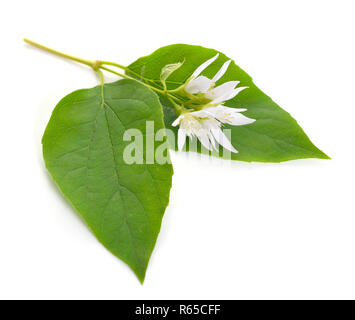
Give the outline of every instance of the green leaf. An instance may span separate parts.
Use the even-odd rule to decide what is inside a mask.
[[[84,219],[99,241],[110,251],[129,265],[143,283],[148,262],[160,230],[162,218],[169,199],[173,171],[171,164],[127,164],[123,158],[124,148],[132,142],[123,141],[124,132],[133,127],[149,137],[146,128],[146,120],[154,121],[154,132],[164,128],[161,106],[155,93],[133,80],[121,80],[99,87],[75,91],[61,100],[54,110],[43,137],[43,151],[46,167],[62,192]],[[155,149],[167,141],[155,142]]]
[[[329,157],[316,147],[313,144],[295,120],[259,89],[255,85],[249,75],[232,62],[224,76],[218,81],[216,85],[233,80],[241,81],[239,85],[250,87],[241,92],[233,99],[226,102],[225,106],[248,109],[243,114],[250,118],[257,119],[254,123],[242,126],[232,126],[226,125],[225,128],[231,129],[231,142],[240,153],[231,155],[232,159],[244,161],[277,162],[305,158],[314,158],[329,159]],[[196,68],[201,64],[215,55],[219,51],[198,46],[177,44],[160,48],[148,56],[140,58],[128,67],[131,71],[130,75],[134,76],[141,75],[149,79],[159,79],[162,68],[166,65],[181,61],[185,61],[181,67],[172,73],[166,82],[169,89],[174,89],[186,81]],[[164,119],[166,127],[177,133],[177,128],[170,126],[177,116],[169,100],[164,97],[160,96],[164,111]],[[230,59],[220,52],[219,58],[201,73],[211,79],[220,68],[225,61]],[[218,155],[222,156],[222,150]],[[155,83],[159,86],[159,82]]]

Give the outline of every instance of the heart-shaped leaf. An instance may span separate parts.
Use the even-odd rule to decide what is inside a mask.
[[[240,126],[232,126],[226,125],[225,127],[231,129],[231,143],[240,152],[231,154],[232,159],[246,161],[277,162],[305,158],[317,158],[328,159],[329,157],[317,148],[313,144],[295,120],[259,89],[253,83],[251,77],[232,62],[224,76],[218,81],[217,85],[229,81],[240,81],[239,87],[250,87],[239,93],[234,99],[226,101],[225,106],[248,109],[243,114],[257,121],[251,124]],[[218,51],[198,46],[178,44],[161,48],[149,55],[139,59],[128,67],[133,72],[127,72],[132,76],[137,77],[141,76],[148,79],[159,80],[161,70],[167,65],[183,61],[183,65],[172,73],[166,82],[169,89],[174,89],[186,81],[199,65],[216,55]],[[171,125],[177,116],[170,102],[163,96],[159,96],[164,107],[164,119],[166,127],[177,132],[177,128]],[[211,79],[217,72],[225,61],[230,59],[220,52],[218,59],[203,71],[203,75]],[[218,154],[222,157],[222,151]],[[160,85],[157,80],[156,85]]]
[[[155,93],[136,81],[132,80],[121,80],[99,87],[75,91],[60,101],[53,113],[43,137],[43,152],[46,166],[62,192],[84,219],[99,241],[110,251],[129,265],[136,274],[140,281],[143,282],[148,262],[155,244],[160,228],[163,215],[168,202],[173,170],[171,164],[145,164],[127,164],[123,156],[125,147],[132,142],[124,141],[123,136],[128,129],[139,129],[145,138],[151,138],[146,128],[146,121],[154,121],[154,133],[164,128],[161,106]],[[166,139],[160,142],[155,141],[154,150],[166,143]],[[146,142],[144,139],[143,157],[145,158]]]

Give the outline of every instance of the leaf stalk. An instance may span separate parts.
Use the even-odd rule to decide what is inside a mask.
[[[64,58],[81,63],[90,67],[96,72],[98,72],[101,80],[102,72],[100,75],[101,69],[106,71],[117,75],[121,77],[133,80],[138,81],[147,87],[154,91],[166,96],[170,99],[177,101],[179,103],[183,103],[183,100],[168,92],[159,88],[155,87],[157,85],[156,80],[154,80],[142,77],[141,75],[131,70],[127,67],[117,63],[106,61],[94,60],[90,60],[78,57],[61,52],[57,50],[53,49],[31,40],[24,37],[24,41],[29,44],[40,49]],[[104,65],[110,65],[121,69],[127,71],[132,74],[140,78],[141,79],[137,79],[130,76],[111,69]],[[142,80],[153,83],[155,86],[149,84]],[[175,110],[176,108],[175,104],[174,106]]]

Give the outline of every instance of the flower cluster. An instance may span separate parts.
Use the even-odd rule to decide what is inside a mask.
[[[173,126],[179,125],[178,136],[178,149],[182,150],[187,136],[191,138],[196,136],[203,146],[209,150],[217,150],[218,144],[235,153],[239,152],[233,146],[221,129],[222,124],[234,125],[232,126],[249,124],[255,121],[240,113],[247,109],[230,108],[223,105],[224,102],[233,98],[240,92],[248,87],[237,87],[240,81],[229,81],[215,87],[215,83],[224,75],[228,68],[231,60],[226,61],[212,79],[199,74],[218,58],[218,54],[206,61],[197,68],[192,75],[179,90],[195,105],[195,111],[184,109],[177,119],[173,122]]]

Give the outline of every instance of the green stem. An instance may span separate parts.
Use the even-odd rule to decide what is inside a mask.
[[[161,81],[160,80],[156,80],[150,79],[144,77],[140,74],[135,72],[127,67],[117,63],[108,61],[102,61],[101,59],[100,64],[103,65],[111,65],[129,72],[143,80],[156,83],[157,81]]]
[[[152,90],[153,90],[168,97],[170,101],[171,99],[180,103],[184,102],[181,99],[165,91],[150,85],[144,82],[129,76],[106,67],[103,65],[110,65],[115,66],[121,69],[126,70],[138,76],[147,81],[156,82],[153,80],[141,77],[139,74],[134,72],[128,68],[120,64],[106,61],[93,60],[89,60],[81,58],[58,51],[33,41],[26,38],[23,40],[27,43],[40,49],[62,57],[71,60],[90,66],[93,70],[99,73],[100,79],[102,83],[103,79],[103,75],[100,69],[110,72],[119,76],[125,78],[141,82],[144,85]]]
[[[102,93],[102,97],[103,96],[104,80],[104,76],[101,70],[97,70],[98,76],[99,74],[100,83],[102,90],[101,89]]]
[[[122,77],[125,78],[133,80],[138,81],[144,85],[152,90],[157,92],[168,97],[170,100],[170,98],[180,103],[184,102],[179,98],[165,91],[150,85],[144,82],[138,80],[125,74],[121,73],[101,65],[98,66],[98,69],[104,70]]]
[[[142,75],[134,71],[127,67],[117,63],[108,61],[102,61],[102,60],[100,61],[101,65],[111,65],[129,72],[143,80],[153,82],[157,85],[157,82],[161,83],[163,82],[159,79],[151,79],[143,77]],[[181,86],[181,82],[171,81],[167,80],[164,82],[174,84],[180,84]]]
[[[97,72],[99,76],[100,82],[101,92],[102,102],[101,106],[104,107],[105,103],[104,96],[104,76],[102,71],[101,70],[97,70]]]
[[[157,82],[163,82],[159,79],[149,79],[144,77],[140,74],[127,67],[126,67],[121,64],[114,62],[108,61],[104,61],[100,60],[101,65],[107,65],[116,67],[122,69],[131,73],[143,80],[147,81],[154,82],[155,85],[158,85]],[[181,85],[181,82],[165,80],[166,83],[179,84]],[[172,89],[171,91],[173,91]]]
[[[173,105],[176,113],[179,115],[181,114],[184,109],[185,108],[181,105],[178,105],[175,101],[168,96],[167,96],[169,100]]]
[[[116,71],[106,67],[100,65],[99,68],[100,69],[113,73],[117,75],[128,79],[135,80],[137,81],[137,79],[134,78],[122,73]],[[162,94],[164,94],[166,93],[162,90],[158,88],[152,86],[148,84],[142,82],[138,80],[139,82],[140,82],[149,88],[153,90]]]
[[[97,61],[89,60],[81,58],[67,54],[61,52],[45,46],[36,42],[33,41],[26,38],[25,37],[24,41],[29,44],[43,50],[62,57],[68,59],[87,65],[93,68],[93,69],[97,68]]]
[[[111,69],[100,65],[99,68],[99,69],[104,70],[117,75],[121,77],[134,80],[137,80],[129,76],[124,74]]]

